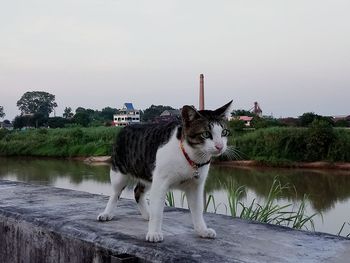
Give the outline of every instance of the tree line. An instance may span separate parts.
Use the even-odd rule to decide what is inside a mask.
[[[58,116],[50,117],[51,112],[55,112],[55,108],[58,106],[55,100],[55,95],[41,91],[31,91],[23,94],[21,98],[17,102],[17,106],[21,113],[15,117],[12,122],[14,129],[20,129],[24,127],[33,127],[37,128],[41,127],[60,128],[77,125],[85,127],[90,126],[108,126],[112,125],[113,115],[118,113],[119,109],[111,107],[106,107],[101,110],[97,110],[81,107],[76,108],[74,113],[71,107],[65,107],[62,117]],[[150,121],[155,117],[160,115],[165,110],[173,109],[172,107],[160,105],[152,105],[143,111],[141,109],[141,121],[146,122]],[[0,106],[0,118],[4,118],[5,115],[3,106]],[[6,123],[12,123],[8,120],[5,120]]]
[[[21,98],[17,101],[17,106],[21,112],[12,122],[14,128],[19,129],[25,127],[43,127],[60,128],[75,125],[86,127],[89,126],[99,126],[103,125],[108,126],[112,125],[113,115],[118,113],[118,108],[106,107],[101,110],[95,110],[78,106],[74,113],[71,107],[65,107],[62,117],[49,117],[58,105],[55,101],[55,95],[42,91],[31,91],[23,94]],[[238,131],[246,128],[244,121],[238,119],[239,116],[248,116],[253,117],[250,128],[263,128],[275,126],[283,126],[306,127],[310,126],[315,121],[327,123],[329,126],[344,127],[349,127],[349,120],[339,120],[335,121],[332,117],[322,116],[311,112],[305,113],[297,118],[282,118],[278,119],[270,117],[260,117],[249,111],[238,109],[232,112],[233,120],[229,122],[232,129]],[[161,114],[164,110],[173,110],[172,106],[152,105],[141,112],[141,121],[148,122]],[[0,118],[4,118],[5,114],[3,106],[0,106]],[[3,122],[10,123],[9,119]]]
[[[239,120],[239,116],[248,116],[253,118],[250,124],[250,128],[256,128],[254,129],[273,127],[310,127],[314,123],[321,122],[331,127],[350,127],[350,120],[345,119],[337,120],[330,116],[323,116],[310,112],[305,113],[300,116],[296,118],[288,117],[290,118],[275,118],[268,116],[260,117],[249,111],[240,109],[232,112],[233,119],[230,123],[230,127],[234,130],[239,131],[243,130],[247,128],[244,121]]]

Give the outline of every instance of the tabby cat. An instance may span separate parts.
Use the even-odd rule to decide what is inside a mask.
[[[226,151],[229,132],[226,121],[230,113],[232,101],[225,105],[215,110],[202,110],[198,111],[193,107],[187,105],[182,108],[181,115],[181,120],[160,124],[140,124],[127,126],[120,132],[113,147],[112,166],[110,177],[114,192],[111,196],[103,213],[99,214],[97,220],[102,221],[111,220],[113,216],[111,212],[127,183],[129,176],[136,178],[138,182],[134,190],[135,198],[143,218],[149,221],[148,232],[145,239],[150,242],[161,242],[163,238],[161,227],[166,194],[170,188],[176,188],[185,192],[191,213],[195,231],[202,238],[216,238],[216,232],[212,229],[207,227],[203,217],[203,194],[205,181],[208,174],[211,158],[220,155]],[[145,194],[150,190],[148,205]]]

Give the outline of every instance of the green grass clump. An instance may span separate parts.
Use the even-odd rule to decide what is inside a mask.
[[[293,162],[327,161],[334,162],[350,162],[350,130],[346,129],[329,127],[321,123],[316,123],[308,128],[288,127],[276,127],[261,129],[250,131],[241,135],[230,137],[229,143],[235,147],[237,152],[240,152],[241,159],[257,160],[265,164],[293,166]]]
[[[167,191],[166,198],[166,206],[173,207],[175,207],[175,200],[173,191],[169,191],[168,193]]]
[[[263,164],[278,166],[288,166],[293,167],[296,162],[322,161],[337,162],[350,162],[350,130],[341,128],[332,128],[321,122],[315,122],[308,128],[286,127],[276,127],[238,132],[233,132],[233,134],[229,139],[229,145],[228,150],[225,155],[219,158],[219,160],[228,160],[235,159],[256,160]],[[57,157],[92,156],[111,155],[111,146],[121,128],[117,127],[93,127],[85,128],[72,126],[71,128],[43,129],[31,129],[20,131],[10,131],[0,130],[0,156],[34,156]]]
[[[305,214],[306,202],[307,197],[304,196],[298,208],[295,211],[292,204],[279,205],[275,202],[281,196],[284,191],[287,191],[291,188],[287,185],[282,185],[279,180],[275,179],[272,184],[267,197],[263,204],[258,204],[254,198],[251,203],[247,205],[240,201],[239,201],[245,192],[245,186],[234,187],[234,186],[229,187],[227,195],[228,199],[229,209],[231,216],[249,220],[252,220],[265,223],[280,225],[291,227],[297,229],[302,229],[302,228],[314,230],[314,225],[313,218],[316,214],[309,216]]]
[[[337,235],[339,236],[343,236],[349,238],[350,236],[350,232],[348,233],[343,233],[344,231],[345,226],[350,227],[350,223],[348,222],[344,222],[339,231]]]
[[[73,127],[74,128],[50,129],[32,129],[21,131],[13,131],[6,134],[0,138],[0,156],[30,156],[53,157],[66,157],[89,156],[96,156],[111,155],[111,146],[121,128],[115,127],[91,127],[87,128]]]
[[[222,183],[222,188],[227,190],[227,204],[219,203],[218,205],[215,200],[215,195],[207,193],[204,204],[204,211],[207,212],[211,203],[215,214],[219,206],[223,205],[232,217],[237,217],[247,220],[251,220],[263,223],[285,226],[297,229],[315,230],[313,218],[319,213],[315,213],[311,215],[306,214],[307,195],[305,195],[297,206],[290,203],[283,205],[277,204],[277,200],[282,197],[284,192],[292,190],[289,185],[282,185],[280,181],[275,178],[273,181],[268,194],[263,204],[258,204],[254,198],[250,204],[244,204],[241,200],[246,194],[246,186],[236,186],[232,180],[228,183]],[[175,203],[174,192],[170,191],[166,195],[166,205],[174,207]],[[184,198],[183,192],[180,198]],[[182,208],[184,202],[182,201]]]

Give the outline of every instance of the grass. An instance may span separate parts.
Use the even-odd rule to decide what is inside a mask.
[[[234,185],[230,186],[227,194],[229,209],[231,216],[249,220],[252,220],[264,223],[280,225],[291,227],[297,229],[308,229],[315,230],[314,225],[313,218],[316,214],[309,216],[305,214],[307,196],[304,196],[297,209],[293,209],[293,204],[279,205],[276,202],[283,192],[291,188],[287,185],[282,185],[280,181],[276,179],[274,179],[265,202],[262,204],[257,203],[254,198],[251,203],[247,205],[239,201],[245,192],[245,186],[234,187]]]
[[[281,184],[279,180],[275,178],[272,184],[265,202],[262,204],[257,203],[254,198],[250,204],[245,204],[239,200],[246,195],[246,190],[245,186],[237,186],[233,183],[224,186],[227,190],[227,206],[221,203],[217,204],[215,200],[215,196],[213,194],[209,194],[205,203],[204,211],[207,212],[209,205],[212,205],[214,209],[214,213],[216,213],[219,206],[223,205],[232,217],[238,217],[243,219],[256,221],[258,222],[278,225],[285,226],[297,229],[315,230],[313,218],[318,214],[306,215],[306,209],[307,197],[305,194],[299,205],[295,206],[292,204],[281,205],[277,204],[277,201],[281,196],[284,191],[290,190],[290,186]],[[169,191],[166,196],[166,205],[175,207],[175,200],[173,191]],[[184,205],[184,193],[181,194],[182,204],[182,208]]]
[[[335,128],[326,129],[321,127],[309,128],[285,127],[273,127],[271,128],[260,129],[239,134],[235,134],[229,138],[229,144],[235,147],[237,152],[241,153],[240,155],[241,159],[256,160],[266,164],[272,164],[277,166],[281,164],[285,166],[291,165],[295,162],[325,161],[336,162],[350,162],[350,133],[349,129]]]
[[[171,207],[175,207],[175,202],[174,193],[172,191],[168,191],[170,192],[167,192],[166,197],[166,205]]]
[[[220,157],[219,160],[230,160],[235,159],[256,160],[263,164],[278,166],[293,166],[295,162],[318,161],[343,162],[350,162],[350,132],[348,129],[334,128],[326,129],[322,127],[310,128],[282,127],[273,127],[238,133],[233,131],[233,136],[229,137],[229,146],[225,156]],[[31,156],[54,157],[97,156],[106,155],[110,155],[111,151],[111,146],[116,136],[121,128],[115,127],[91,127],[87,128],[77,127],[54,129],[30,129],[22,131],[12,131],[0,130],[0,156]]]
[[[350,236],[350,232],[347,234],[343,234],[344,229],[347,224],[348,228],[350,225],[350,223],[348,222],[344,222],[339,231],[337,235],[339,236],[343,236],[349,238]]]
[[[0,156],[29,156],[52,157],[66,157],[89,156],[96,156],[111,155],[111,146],[120,129],[117,127],[98,127],[82,128],[76,127],[74,128],[52,129],[30,129],[22,131],[15,131],[9,132],[0,137]]]

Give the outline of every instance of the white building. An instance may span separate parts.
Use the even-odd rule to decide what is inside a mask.
[[[132,103],[124,103],[123,108],[118,111],[120,112],[114,115],[113,116],[113,122],[115,126],[124,126],[136,123],[140,123],[140,110],[135,110]]]

